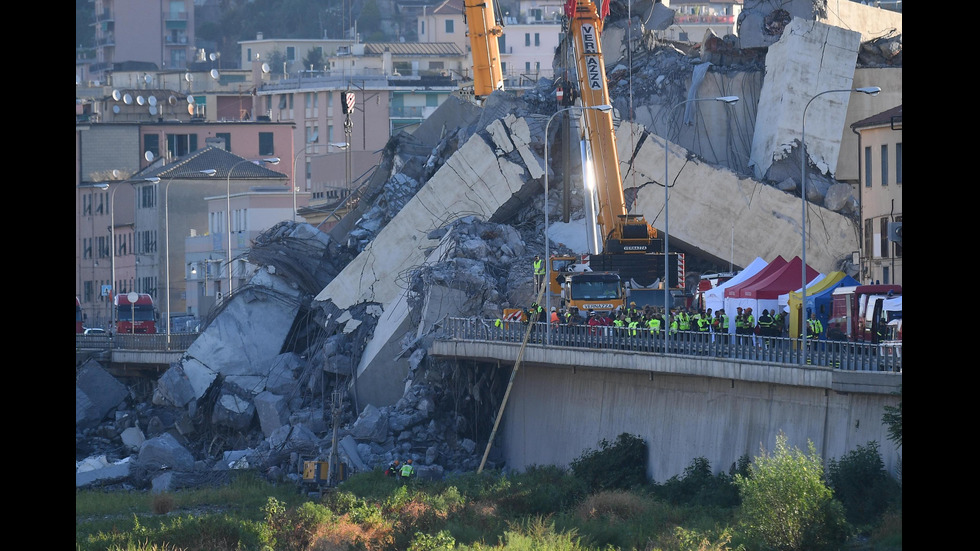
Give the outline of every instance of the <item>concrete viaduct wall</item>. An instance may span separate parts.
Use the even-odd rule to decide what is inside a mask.
[[[496,439],[510,468],[524,469],[532,465],[566,465],[589,449],[597,449],[602,438],[612,442],[623,432],[641,436],[649,445],[648,477],[660,482],[681,474],[694,458],[706,457],[715,472],[726,470],[743,455],[758,456],[762,448],[771,452],[780,431],[786,434],[789,444],[805,451],[810,440],[824,459],[838,459],[855,448],[877,440],[885,468],[894,475],[898,471],[900,456],[881,421],[885,406],[897,406],[899,398],[891,393],[901,385],[901,373],[842,372],[820,367],[789,367],[745,361],[648,355],[627,352],[560,349],[528,346],[516,377]],[[493,343],[438,341],[430,349],[430,355],[489,361],[492,369],[512,370],[518,346]]]

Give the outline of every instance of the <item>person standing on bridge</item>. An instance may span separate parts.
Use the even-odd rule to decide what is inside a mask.
[[[545,267],[543,262],[538,255],[535,255],[532,264],[534,276],[534,290],[536,294],[540,289],[545,277]]]

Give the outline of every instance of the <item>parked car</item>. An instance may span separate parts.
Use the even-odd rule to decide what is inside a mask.
[[[108,334],[106,330],[102,328],[85,328],[83,334],[86,335],[104,335]]]

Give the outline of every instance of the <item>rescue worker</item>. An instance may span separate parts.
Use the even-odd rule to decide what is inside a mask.
[[[820,338],[823,332],[823,327],[821,322],[817,318],[815,313],[811,312],[806,327],[808,343],[807,347],[810,351],[817,352],[819,347],[817,342]],[[812,364],[812,354],[807,354],[807,364]]]
[[[560,323],[561,319],[555,307],[551,307],[550,322],[552,325],[557,327]]]
[[[400,473],[401,481],[406,482],[414,476],[415,472],[414,466],[412,465],[413,461],[412,459],[408,459],[405,464],[401,466]]]
[[[755,330],[757,325],[755,316],[752,313],[752,307],[747,307],[744,313],[745,317],[745,331],[749,338],[749,340],[753,345],[757,342]]]
[[[532,265],[533,266],[534,280],[535,286],[534,288],[536,293],[540,289],[545,277],[545,267],[542,260],[540,259],[539,255],[535,255]]]
[[[400,469],[400,461],[396,459],[392,461],[384,472],[385,476],[397,477]]]
[[[637,319],[639,315],[639,311],[637,307],[635,302],[630,302],[629,308],[627,310],[627,314],[631,320],[633,319]]]
[[[652,337],[656,338],[660,338],[660,333],[662,321],[660,317],[656,315],[652,315],[647,321],[647,325],[649,328]]]
[[[760,332],[763,337],[763,345],[768,348],[770,344],[770,337],[774,336],[773,333],[773,325],[774,321],[768,310],[769,309],[764,309],[759,319],[758,323],[760,327]]]
[[[691,329],[691,317],[686,309],[682,309],[677,315],[678,327],[678,331],[684,334],[685,338],[688,336]]]
[[[720,332],[722,335],[722,343],[727,345],[730,341],[729,340],[730,320],[727,314],[723,308],[718,310],[719,315],[720,319]]]

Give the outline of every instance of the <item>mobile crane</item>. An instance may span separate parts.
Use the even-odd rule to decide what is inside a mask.
[[[592,162],[582,163],[587,171],[590,163],[595,174],[586,174],[587,181],[594,175],[596,206],[596,221],[602,242],[602,252],[593,249],[588,262],[590,272],[561,273],[561,269],[575,270],[575,257],[552,257],[552,268],[559,267],[556,279],[549,284],[552,291],[559,285],[567,305],[575,305],[595,286],[597,277],[604,280],[604,288],[608,291],[610,276],[618,277],[623,291],[615,300],[616,306],[625,305],[626,299],[649,295],[644,303],[656,303],[656,297],[664,294],[649,291],[664,272],[663,240],[642,215],[627,213],[616,145],[612,114],[594,109],[583,109],[583,137],[590,146],[587,150]],[[594,0],[573,0],[564,5],[569,28],[568,36],[575,60],[578,85],[578,95],[586,108],[610,104],[600,38],[604,17],[608,12],[608,2],[604,5],[601,16]],[[670,281],[659,283],[673,289],[684,287],[683,253],[671,253],[666,260],[673,265]]]
[[[471,53],[473,60],[473,90],[465,89],[463,95],[472,96],[473,101],[480,105],[493,91],[504,88],[498,40],[503,33],[502,22],[497,15],[500,9],[495,9],[498,0],[464,0],[464,17],[471,46]]]

